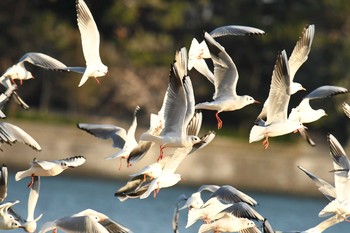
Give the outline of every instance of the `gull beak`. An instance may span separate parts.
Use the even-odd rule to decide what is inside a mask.
[[[252,103],[259,104],[261,104],[261,102],[256,100]]]

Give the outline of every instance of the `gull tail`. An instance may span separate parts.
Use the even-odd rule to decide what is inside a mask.
[[[255,125],[254,125],[251,130],[249,136],[249,143],[252,143],[253,142],[262,140],[265,136],[265,132],[266,128],[261,126]]]
[[[326,217],[331,215],[335,213],[336,209],[334,206],[334,201],[331,202],[324,207],[319,213],[318,216],[321,217]]]
[[[26,171],[21,171],[17,172],[15,176],[15,180],[18,181],[28,176],[29,176],[27,169]]]
[[[88,75],[84,73],[84,74],[81,79],[79,84],[78,87],[80,87],[88,80],[89,76]]]

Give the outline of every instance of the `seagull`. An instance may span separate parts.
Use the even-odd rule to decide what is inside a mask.
[[[16,204],[20,202],[18,200],[14,202],[7,202],[0,205],[0,229],[5,230],[10,230],[14,229],[23,228],[20,223],[20,222],[15,219],[13,215],[9,213],[9,209],[13,207]]]
[[[85,210],[73,215],[60,218],[53,221],[44,223],[39,232],[40,233],[44,233],[48,231],[53,230],[59,229],[65,232],[70,233],[88,232],[101,233],[117,232],[120,233],[132,233],[132,231],[119,223],[114,221],[104,214],[96,211],[92,209],[87,209]]]
[[[197,209],[201,207],[204,203],[204,202],[201,197],[201,192],[204,191],[208,191],[213,192],[217,190],[221,186],[213,185],[202,185],[196,192],[192,193],[190,197],[188,198],[186,198],[186,202],[185,203],[180,209],[181,210],[185,208],[186,208],[189,210],[193,208],[195,208]]]
[[[345,102],[343,102],[342,107],[345,114],[349,119],[350,117],[350,106]]]
[[[18,62],[6,70],[2,77],[7,77],[13,80],[19,79],[21,86],[24,80],[34,79],[34,77],[31,72],[27,70],[25,66],[25,62],[27,62],[38,67],[48,70],[65,71],[67,72],[72,71],[79,73],[84,73],[85,68],[81,67],[68,67],[64,64],[56,59],[48,55],[42,53],[36,52],[28,52],[21,57]]]
[[[289,72],[290,77],[291,81],[290,88],[290,94],[292,95],[297,92],[306,89],[299,83],[294,81],[295,74],[308,58],[311,48],[312,43],[314,38],[315,26],[311,24],[306,26],[303,31],[292,52],[288,60]],[[261,113],[258,115],[257,120],[261,119],[265,119],[267,114],[267,106],[269,103],[269,99],[267,99],[264,104]]]
[[[218,188],[212,193],[210,197],[216,197],[223,201],[227,202],[228,203],[232,203],[243,202],[249,204],[250,206],[254,206],[258,204],[256,200],[253,199],[253,198],[237,189],[230,185],[221,185],[223,186],[218,186]]]
[[[91,13],[86,3],[82,0],[76,0],[77,21],[81,36],[82,45],[84,57],[86,62],[86,69],[82,77],[78,86],[80,87],[87,81],[89,77],[94,77],[99,84],[98,77],[105,76],[108,71],[108,67],[103,64],[100,57],[99,51],[100,41],[100,37],[98,29]]]
[[[113,147],[119,148],[120,150],[114,154],[105,158],[108,160],[116,158],[120,158],[120,163],[119,170],[121,170],[122,163],[122,159],[127,159],[132,151],[138,146],[138,144],[135,138],[135,133],[137,126],[137,121],[136,114],[141,107],[137,106],[134,113],[133,121],[127,132],[124,128],[117,126],[106,124],[94,124],[78,123],[77,126],[80,129],[84,130],[89,133],[99,138],[104,139],[112,139],[113,143]],[[129,162],[127,166],[128,167],[130,166]]]
[[[24,219],[19,215],[11,208],[10,211],[16,218],[20,220],[22,226],[26,232],[33,233],[36,231],[37,227],[37,221],[41,219],[42,215],[41,213],[37,218],[34,218],[34,214],[37,202],[39,197],[40,183],[40,177],[38,176],[34,176],[33,180],[34,180],[33,184],[31,185],[29,194],[28,199],[27,219]]]
[[[213,101],[209,102],[205,102],[196,104],[195,109],[199,109],[216,110],[216,118],[218,122],[218,129],[222,128],[222,121],[218,114],[224,111],[232,111],[240,109],[250,104],[259,103],[250,96],[246,95],[242,96],[237,95],[236,90],[238,79],[238,72],[236,67],[234,63],[223,47],[212,37],[206,31],[204,34],[204,39],[209,49],[214,65],[214,76],[213,83],[215,87],[215,92],[213,96]]]
[[[340,94],[347,93],[348,91],[347,89],[343,87],[326,85],[325,86],[321,86],[317,88],[304,97],[303,99],[298,106],[292,109],[290,114],[289,114],[288,118],[292,120],[297,120],[304,124],[305,123],[310,123],[316,121],[322,117],[327,116],[326,112],[322,109],[320,109],[314,110],[310,105],[310,100],[323,98],[327,98],[332,96]]]
[[[6,197],[7,197],[8,181],[8,170],[6,165],[4,164],[3,164],[0,169],[0,202],[3,202]]]
[[[7,122],[1,122],[0,125],[0,143],[6,143],[10,145],[11,145],[17,142],[21,142],[29,146],[33,149],[37,151],[41,151],[41,149],[40,145],[36,142],[34,138],[33,138],[27,133],[22,129],[17,126]],[[1,147],[0,150],[2,151]]]
[[[207,64],[204,59],[211,58],[209,50],[204,40],[200,44],[197,39],[193,38],[189,51],[188,56],[188,70],[194,68],[200,73],[204,76],[214,85],[214,76],[210,69],[208,68]],[[226,25],[214,29],[214,30],[209,33],[213,38],[225,36],[229,35],[234,36],[259,35],[264,35],[265,33],[264,31],[253,27],[236,25]]]
[[[86,160],[84,156],[74,156],[68,158],[57,160],[48,161],[44,160],[38,160],[34,158],[29,169],[22,171],[17,172],[15,175],[15,180],[18,181],[28,176],[32,176],[32,182],[27,187],[31,187],[34,181],[34,176],[54,176],[58,175],[68,168],[74,168],[79,166],[85,163]]]
[[[187,75],[187,52],[184,47],[176,52],[176,61],[171,65],[169,77],[169,83],[163,103],[164,109],[163,117],[164,121],[164,126],[159,136],[150,134],[151,133],[146,132],[141,135],[140,140],[147,141],[151,141],[160,144],[160,155],[157,160],[163,158],[163,149],[167,147],[173,148],[186,147],[191,147],[195,144],[201,141],[199,137],[194,135],[187,135],[186,131],[188,123],[192,118],[195,112],[194,105],[194,96],[192,84],[190,79]],[[184,77],[179,76],[184,73]]]
[[[292,121],[287,119],[287,115],[288,107],[289,102],[291,93],[290,92],[291,88],[290,84],[291,82],[289,73],[289,69],[287,57],[285,50],[283,50],[277,57],[276,63],[272,74],[272,78],[270,88],[268,99],[269,99],[269,103],[267,106],[267,118],[266,122],[262,125],[254,125],[250,132],[249,139],[249,143],[261,140],[265,137],[263,144],[264,148],[267,149],[269,145],[268,138],[273,137],[284,135],[296,131],[301,128],[306,128],[298,121]]]

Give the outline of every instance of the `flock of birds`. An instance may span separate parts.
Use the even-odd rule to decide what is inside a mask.
[[[157,114],[150,114],[150,128],[136,140],[137,114],[140,107],[136,107],[131,125],[127,130],[119,126],[104,124],[78,123],[76,127],[102,139],[111,139],[117,152],[105,159],[120,159],[120,170],[124,159],[127,167],[141,160],[153,145],[159,145],[159,155],[152,164],[148,164],[139,171],[131,175],[127,183],[116,191],[115,195],[121,202],[131,198],[147,199],[152,193],[155,198],[162,188],[174,186],[182,179],[180,174],[176,172],[181,163],[187,156],[208,145],[215,137],[215,131],[210,131],[198,137],[203,120],[201,109],[215,111],[219,129],[224,125],[219,116],[221,112],[238,110],[250,104],[260,103],[249,95],[238,95],[236,91],[239,75],[233,60],[216,38],[226,36],[264,35],[264,31],[252,27],[232,25],[217,28],[210,33],[204,32],[202,42],[193,39],[188,52],[185,46],[176,51],[175,58],[170,67],[168,85],[161,108]],[[269,95],[250,132],[249,143],[262,140],[263,147],[267,149],[269,145],[269,138],[297,132],[311,145],[316,145],[308,134],[304,124],[316,121],[327,114],[321,109],[316,110],[311,107],[309,101],[314,99],[325,98],[349,92],[346,88],[337,86],[320,86],[304,97],[300,104],[288,113],[291,95],[305,88],[300,83],[294,82],[294,76],[303,63],[307,60],[311,47],[315,30],[314,25],[308,25],[304,29],[289,58],[285,50],[278,53],[271,79]],[[243,233],[276,232],[265,218],[255,210],[256,200],[230,185],[204,185],[189,197],[180,196],[176,205],[173,222],[173,231],[178,233],[178,219],[180,210],[187,209],[187,229],[197,221],[203,221],[198,232],[239,232]],[[99,32],[89,9],[83,0],[76,0],[77,20],[81,38],[86,67],[69,67],[54,58],[42,53],[33,52],[27,53],[19,59],[18,63],[7,69],[0,78],[0,82],[6,89],[0,96],[0,117],[5,118],[5,114],[1,111],[12,97],[25,109],[30,108],[16,92],[17,86],[14,81],[18,79],[22,85],[23,80],[33,79],[33,75],[25,67],[25,61],[48,70],[83,73],[79,86],[83,85],[89,78],[93,78],[99,83],[98,78],[106,75],[108,68],[102,63],[99,53],[100,40]],[[30,176],[27,218],[23,218],[14,210],[18,201],[6,202],[8,172],[5,164],[0,171],[0,229],[7,230],[22,228],[27,232],[35,232],[42,214],[35,218],[35,209],[39,196],[41,176],[55,176],[70,168],[83,165],[86,160],[84,156],[74,156],[69,158],[48,161],[33,159],[31,167],[24,171],[18,171],[15,176],[16,181]],[[350,186],[350,162],[341,144],[330,133],[327,137],[334,166],[334,187],[330,184],[303,168],[298,167],[313,180],[318,188],[330,201],[319,214],[320,217],[332,216],[318,225],[303,232],[322,232],[330,226],[343,221],[350,221],[350,198],[348,186]],[[90,209],[86,209],[73,215],[64,217],[42,224],[39,232],[55,231],[60,230],[66,232],[93,232],[104,233],[131,232],[131,230],[100,212]],[[0,122],[0,141],[11,145],[17,142],[22,142],[40,152],[41,147],[30,135],[17,126],[6,122]],[[211,102],[196,103],[192,83],[188,73],[190,69],[195,69],[204,76],[214,85],[215,91]],[[344,112],[350,119],[350,106],[344,102],[343,107]],[[203,200],[200,194],[206,190],[211,193],[207,200]],[[213,71],[206,65],[209,58],[215,67]]]

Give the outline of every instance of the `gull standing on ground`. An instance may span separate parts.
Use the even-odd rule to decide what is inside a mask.
[[[163,101],[164,111],[163,115],[164,123],[164,127],[159,136],[151,134],[147,132],[141,135],[140,140],[151,141],[160,144],[160,155],[158,159],[163,158],[163,149],[167,147],[173,148],[186,147],[191,147],[195,144],[201,141],[199,137],[194,135],[187,135],[187,126],[193,116],[195,111],[194,106],[194,96],[192,84],[190,79],[187,75],[187,52],[185,47],[176,52],[175,61],[171,66],[170,70],[168,87]]]
[[[315,27],[314,25],[309,25],[304,28],[302,33],[293,50],[289,58],[288,62],[291,82],[290,87],[290,94],[292,95],[301,90],[305,90],[305,89],[300,83],[294,82],[294,78],[296,73],[303,64],[308,58],[308,55],[311,49],[312,42],[314,37]],[[269,103],[269,97],[265,102],[263,106],[262,112],[258,115],[257,119],[257,123],[261,119],[265,119],[267,114],[267,106]]]
[[[106,124],[94,124],[78,123],[77,126],[80,129],[84,130],[89,133],[99,138],[106,139],[112,139],[113,143],[113,147],[119,148],[120,150],[114,154],[105,158],[108,160],[116,158],[120,158],[119,170],[121,170],[122,163],[122,159],[127,159],[132,151],[138,146],[138,144],[135,138],[135,134],[137,126],[137,119],[136,114],[141,107],[137,106],[134,113],[133,121],[127,132],[124,128],[117,126]],[[127,164],[128,168],[130,164]]]
[[[83,233],[87,232],[96,233],[108,233],[112,232],[125,233],[132,233],[132,231],[127,228],[119,223],[116,222],[104,214],[91,209],[87,209],[85,210],[73,215],[60,218],[53,221],[44,223],[39,232],[40,233],[44,233],[53,229],[56,233],[57,228],[68,233]]]
[[[232,111],[240,109],[250,104],[259,103],[250,96],[246,95],[242,96],[237,95],[236,90],[238,79],[238,72],[236,66],[229,55],[228,55],[223,46],[222,46],[211,36],[206,32],[204,34],[204,39],[209,49],[214,65],[214,78],[213,80],[215,88],[215,92],[213,96],[213,101],[209,102],[205,102],[196,104],[195,108],[198,109],[216,110],[216,118],[218,122],[218,129],[222,128],[222,121],[218,114],[224,111]]]
[[[15,180],[18,181],[28,176],[32,177],[32,182],[28,185],[29,187],[33,184],[34,180],[34,176],[54,176],[58,175],[68,168],[74,168],[79,166],[85,163],[86,160],[84,156],[72,156],[74,157],[64,158],[66,159],[48,161],[44,160],[37,160],[35,157],[33,160],[30,168],[24,171],[20,171],[15,174]]]
[[[31,72],[27,70],[25,66],[25,62],[27,62],[38,67],[48,70],[64,71],[68,72],[69,71],[73,71],[79,73],[84,73],[85,67],[68,67],[64,64],[56,59],[48,55],[42,53],[36,52],[28,52],[23,55],[16,64],[7,69],[2,76],[10,78],[12,80],[16,80],[16,79],[20,80],[20,83],[22,86],[23,80],[33,79],[34,77]]]
[[[263,144],[264,148],[267,149],[269,144],[268,139],[270,137],[285,135],[304,127],[299,121],[294,121],[288,120],[287,115],[288,108],[291,92],[291,85],[290,87],[291,82],[287,57],[285,50],[283,50],[277,57],[276,63],[272,74],[272,78],[270,88],[268,99],[269,99],[269,103],[267,106],[267,118],[266,122],[262,125],[254,125],[250,132],[249,139],[249,143],[261,140],[265,137]]]
[[[108,71],[108,67],[103,64],[101,60],[99,51],[100,43],[100,37],[98,29],[91,13],[86,3],[82,0],[76,0],[77,21],[81,36],[82,46],[84,56],[86,63],[86,69],[79,83],[79,87],[83,85],[87,81],[89,77],[94,77],[99,84],[98,77],[105,76]]]

